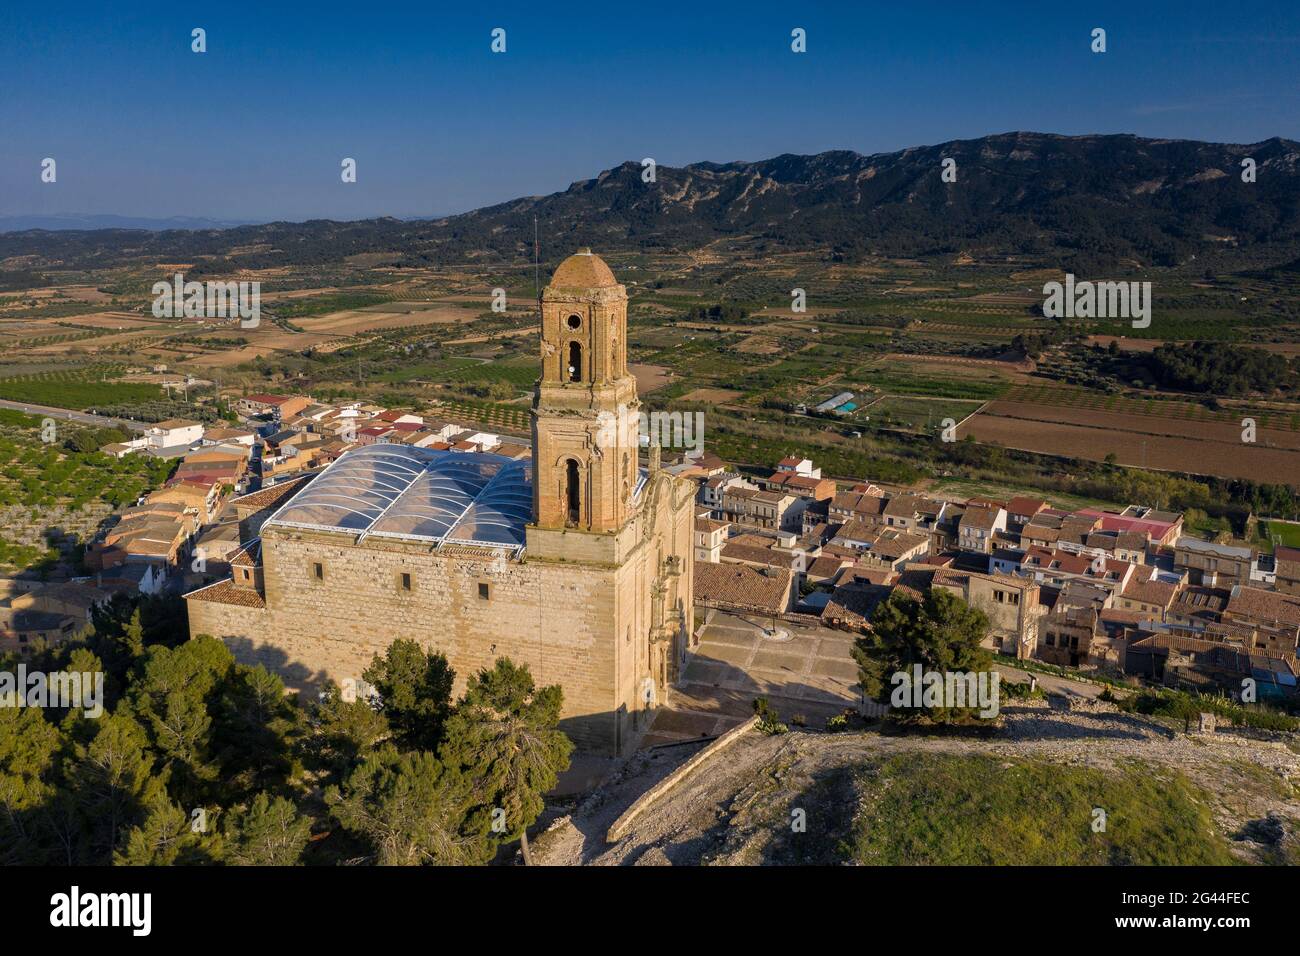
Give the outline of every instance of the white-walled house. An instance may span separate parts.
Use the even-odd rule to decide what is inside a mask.
[[[153,449],[170,448],[192,445],[202,440],[204,433],[204,425],[200,422],[181,419],[170,419],[148,426],[145,430],[148,447]]]

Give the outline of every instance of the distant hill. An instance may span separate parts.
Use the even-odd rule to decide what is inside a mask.
[[[201,218],[173,217],[163,219],[109,215],[72,214],[68,215],[38,215],[0,216],[0,233],[34,230],[56,231],[114,229],[143,230],[149,231],[222,229],[242,225],[251,225],[251,220],[224,221]]]
[[[439,264],[472,258],[521,263],[531,258],[534,215],[538,220],[545,258],[553,262],[579,244],[610,251],[696,248],[717,239],[732,239],[758,252],[821,249],[828,259],[853,261],[867,255],[1039,255],[1078,272],[1126,261],[1159,266],[1183,265],[1202,250],[1251,249],[1253,262],[1294,258],[1300,235],[1300,144],[1278,137],[1247,146],[1150,139],[1127,135],[1064,136],[1016,132],[868,156],[849,151],[780,156],[759,162],[699,163],[680,168],[659,166],[654,184],[644,183],[640,163],[627,162],[552,195],[520,199],[438,220],[278,223],[199,231],[25,232],[0,235],[0,257],[38,254],[31,267],[93,267],[152,260],[183,261],[214,256],[205,270],[318,263],[360,253],[389,253],[394,266]],[[1240,163],[1247,156],[1257,163],[1257,182],[1242,183]],[[957,182],[941,181],[941,161],[956,159]]]

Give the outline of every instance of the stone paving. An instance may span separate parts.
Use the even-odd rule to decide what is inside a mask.
[[[673,688],[642,743],[642,747],[717,735],[753,715],[753,699],[764,695],[786,723],[801,715],[813,727],[857,702],[857,668],[850,654],[854,635],[821,627],[781,623],[782,634],[775,640],[764,635],[764,622],[756,622],[730,614],[719,613],[700,631],[700,642],[683,669],[683,679]]]

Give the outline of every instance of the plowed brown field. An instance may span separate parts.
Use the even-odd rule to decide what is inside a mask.
[[[1099,461],[1113,453],[1120,464],[1172,471],[1300,486],[1300,433],[1285,429],[1257,427],[1255,444],[1243,443],[1240,423],[1192,420],[1057,406],[1030,402],[997,401],[962,425],[958,437],[973,436],[976,440],[1015,449]]]

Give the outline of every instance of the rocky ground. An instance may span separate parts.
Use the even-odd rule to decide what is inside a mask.
[[[868,730],[835,734],[799,731],[773,737],[751,731],[716,757],[708,760],[636,820],[630,832],[615,844],[606,844],[606,830],[637,797],[704,746],[693,744],[644,751],[629,759],[617,775],[568,810],[535,839],[538,862],[555,865],[743,864],[765,862],[836,862],[838,838],[848,836],[859,794],[845,790],[843,768],[886,755],[929,752],[973,754],[1111,771],[1144,764],[1154,771],[1177,771],[1206,793],[1216,828],[1231,841],[1232,853],[1244,862],[1272,862],[1295,857],[1300,841],[1293,821],[1300,821],[1300,745],[1293,735],[1257,735],[1223,728],[1216,734],[1186,734],[1180,724],[1119,712],[1107,702],[1054,699],[1005,708],[998,724],[976,735]],[[796,852],[789,847],[790,813],[799,807],[808,808],[809,832],[820,826],[830,838],[806,843]]]

